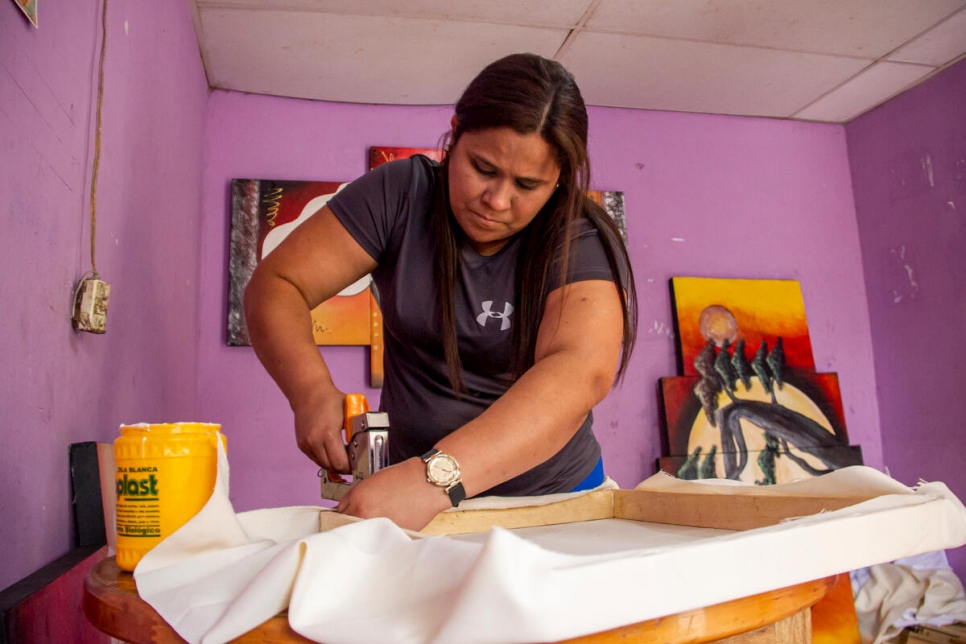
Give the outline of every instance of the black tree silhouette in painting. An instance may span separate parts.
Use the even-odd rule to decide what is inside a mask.
[[[834,434],[811,418],[782,404],[776,395],[785,385],[783,374],[785,362],[782,340],[779,336],[772,348],[763,340],[751,362],[746,359],[744,339],[739,339],[729,355],[729,341],[725,338],[719,350],[713,338],[709,340],[693,363],[701,378],[694,389],[709,424],[720,431],[725,478],[738,480],[748,463],[748,452],[741,420],[763,430],[766,447],[759,453],[758,464],[763,473],[763,479],[754,481],[763,485],[776,483],[775,460],[785,456],[811,475],[819,475],[847,466],[861,464],[860,458],[848,450],[832,449],[841,446]],[[703,463],[699,463],[702,449],[698,446],[678,472],[681,478],[713,478],[716,449],[710,450]],[[741,385],[747,391],[751,389],[753,378],[757,378],[770,398],[769,402],[742,399],[737,396]],[[825,467],[815,467],[793,452],[790,446],[815,456]],[[725,393],[730,402],[719,408],[720,392]]]

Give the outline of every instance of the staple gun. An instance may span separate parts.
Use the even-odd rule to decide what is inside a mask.
[[[321,498],[339,501],[353,485],[388,466],[389,419],[386,412],[371,412],[366,397],[361,394],[348,394],[345,399],[344,408],[344,429],[352,479],[351,483],[337,472],[329,471],[322,473]]]

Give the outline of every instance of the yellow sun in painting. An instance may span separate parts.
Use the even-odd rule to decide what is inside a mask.
[[[699,325],[700,331],[705,340],[714,340],[716,347],[722,347],[727,339],[729,344],[733,344],[738,335],[738,325],[734,315],[726,307],[718,305],[712,305],[705,308],[701,313],[699,319]]]
[[[724,467],[720,457],[722,448],[720,428],[711,426],[703,412],[699,412],[692,425],[688,446],[688,454],[693,454],[697,447],[701,448],[699,467],[714,445],[717,452],[716,477],[725,478]],[[785,382],[781,390],[775,385],[776,401],[781,405],[806,416],[834,435],[834,431],[828,419],[811,399],[800,390]],[[740,422],[749,461],[740,475],[740,480],[751,483],[765,478],[757,460],[759,455],[766,447],[764,431],[743,418]],[[775,474],[777,482],[786,482],[801,478],[813,477],[783,453],[775,462]],[[740,380],[736,387],[735,398],[771,403],[771,395],[763,389],[757,377],[753,377],[751,389],[746,391]],[[789,442],[789,447],[794,454],[816,469],[824,470],[828,467],[818,458],[796,448]],[[733,403],[727,394],[721,391],[718,396],[718,410]]]

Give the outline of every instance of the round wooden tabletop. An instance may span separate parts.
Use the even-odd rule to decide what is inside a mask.
[[[702,644],[727,639],[728,644],[738,644],[742,642],[811,642],[807,610],[822,598],[836,581],[834,577],[807,582],[798,585],[674,615],[646,621],[583,637],[567,640],[568,644],[608,644],[620,642],[633,642],[641,644]],[[132,575],[119,569],[113,556],[96,564],[85,579],[83,602],[84,612],[93,625],[101,631],[130,644],[164,644],[185,642],[155,611],[139,597]],[[285,613],[281,613],[232,642],[248,644],[283,644],[311,642],[292,630]],[[797,615],[804,625],[800,628],[793,623],[789,628],[809,631],[798,634],[783,631],[772,638],[758,631],[783,622],[794,622]],[[741,634],[756,633],[753,639],[745,639]]]

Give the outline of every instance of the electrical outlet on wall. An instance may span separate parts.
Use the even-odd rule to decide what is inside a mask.
[[[106,332],[106,318],[108,301],[110,293],[110,284],[95,277],[83,280],[75,293],[74,309],[72,321],[76,330],[102,334]]]

